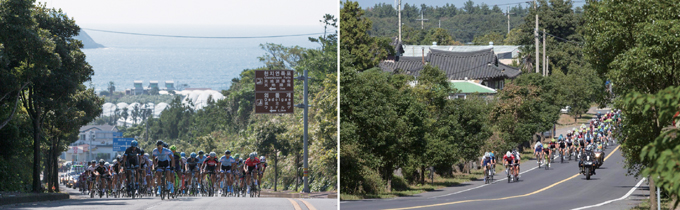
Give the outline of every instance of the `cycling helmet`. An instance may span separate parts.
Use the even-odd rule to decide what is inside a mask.
[[[226,150],[225,153],[226,154],[231,154],[231,151],[230,150]]]
[[[96,164],[98,162],[96,160],[92,160],[90,163]]]
[[[212,158],[216,157],[216,153],[214,152],[210,152],[209,156],[210,154],[210,157],[214,157]]]
[[[204,155],[204,153],[201,149],[198,153],[198,155]]]
[[[177,149],[175,145],[172,145],[172,147],[171,145],[169,149],[173,151],[177,151],[175,150]]]
[[[484,156],[485,158],[490,157],[490,156],[489,152],[485,152]]]
[[[118,162],[118,160],[113,160],[113,164],[117,164]]]
[[[553,138],[552,137],[551,142],[556,142],[555,138]]]
[[[509,151],[507,151],[506,156],[510,156],[511,154],[511,152]]]
[[[234,159],[238,160],[240,156],[239,152],[238,154],[237,152],[234,156]]]
[[[255,156],[256,158],[258,156],[257,152],[253,152],[253,153]]]
[[[133,147],[137,147],[138,146],[138,142],[135,140],[134,139],[131,143],[132,148]]]
[[[181,152],[180,155],[182,157],[186,157],[186,156],[185,152]]]
[[[194,158],[198,155],[194,152],[192,152],[190,155],[191,158]]]
[[[254,158],[257,156],[253,153],[250,153],[249,156],[250,158]]]
[[[105,163],[104,159],[100,159],[99,162],[99,164],[104,164]]]
[[[110,166],[110,163],[109,162],[105,162],[104,165],[108,167]]]
[[[148,153],[144,153],[144,156],[147,157],[150,155]]]
[[[159,140],[156,142],[156,146],[159,146],[164,145],[164,142],[161,140]]]
[[[163,146],[164,148],[168,148],[168,144],[166,143],[164,143]]]
[[[265,157],[264,156],[260,156],[260,161],[264,163],[265,161],[266,163]]]

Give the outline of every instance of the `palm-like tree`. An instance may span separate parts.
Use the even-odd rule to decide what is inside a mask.
[[[129,118],[128,108],[126,107],[124,108],[123,109],[121,115],[125,121],[124,122],[124,126],[126,127],[128,116]]]
[[[131,115],[132,115],[132,119],[134,124],[138,124],[137,123],[138,116],[139,118],[141,114],[139,105],[135,105],[133,108]]]

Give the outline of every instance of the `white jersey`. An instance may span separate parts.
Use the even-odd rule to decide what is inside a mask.
[[[543,146],[541,142],[537,142],[534,147],[534,151],[535,150],[540,147],[542,148]]]

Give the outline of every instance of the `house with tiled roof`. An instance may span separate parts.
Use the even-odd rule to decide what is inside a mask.
[[[420,72],[424,67],[426,63],[437,67],[444,72],[449,80],[469,80],[493,89],[503,89],[505,79],[514,79],[522,72],[518,69],[504,64],[500,62],[492,47],[479,50],[459,52],[434,49],[430,48],[426,55],[423,47],[421,56],[402,56],[396,55],[380,62],[379,67],[384,71],[402,73],[418,77]]]

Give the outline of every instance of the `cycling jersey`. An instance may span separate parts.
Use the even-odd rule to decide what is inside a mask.
[[[538,152],[538,151],[543,149],[543,146],[541,142],[537,142],[534,147],[535,151]]]
[[[191,171],[193,171],[197,169],[197,165],[199,164],[199,159],[197,158],[190,158],[186,159],[186,165],[188,166],[188,170]]]
[[[176,166],[179,166],[174,168],[175,171],[181,171],[182,162],[181,164],[181,162],[179,153],[173,153],[173,157],[175,161]]]
[[[483,157],[483,161],[482,166],[486,166],[486,165],[490,164],[491,160],[489,157],[485,157],[484,159]]]
[[[508,157],[508,155],[504,155],[503,158],[505,160],[509,163],[512,164],[514,159],[514,156],[513,155],[509,155]]]
[[[250,167],[253,167],[260,163],[260,160],[257,158],[253,158],[255,159],[248,158],[245,162],[246,165]]]
[[[225,171],[227,171],[231,170],[232,163],[235,163],[235,159],[232,157],[228,157],[227,159],[226,155],[225,155],[221,157],[219,161],[221,164],[221,169]]]
[[[160,151],[159,152],[157,148],[152,151],[153,156],[158,158],[157,160],[160,162],[168,161],[170,160],[169,155],[173,154],[172,153],[170,149],[164,148]]]
[[[105,174],[107,170],[105,166],[102,166],[98,165],[94,168],[94,172],[95,171],[101,175]]]

